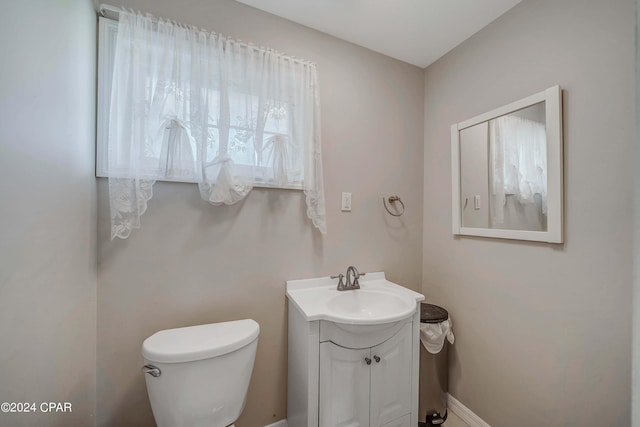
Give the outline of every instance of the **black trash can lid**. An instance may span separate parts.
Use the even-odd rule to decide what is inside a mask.
[[[448,311],[442,307],[432,304],[425,303],[421,303],[421,323],[438,323],[447,320],[449,317]]]

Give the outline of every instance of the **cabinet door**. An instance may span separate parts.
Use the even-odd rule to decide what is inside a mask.
[[[411,427],[411,414],[408,414],[404,416],[389,423],[384,425],[383,427]]]
[[[369,427],[370,368],[365,359],[370,357],[370,349],[347,349],[336,345],[330,342],[320,343],[319,427]]]
[[[410,413],[412,409],[411,401],[412,343],[412,324],[406,324],[399,332],[387,341],[371,349],[371,357],[373,361],[371,367],[371,427],[377,427],[382,426],[402,416]]]

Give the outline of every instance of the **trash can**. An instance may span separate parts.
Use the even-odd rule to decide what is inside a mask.
[[[420,427],[429,427],[443,424],[447,417],[448,367],[447,341],[453,345],[454,339],[451,321],[447,310],[436,305],[421,303],[421,312],[420,339],[422,344],[420,350],[419,405],[418,418]]]

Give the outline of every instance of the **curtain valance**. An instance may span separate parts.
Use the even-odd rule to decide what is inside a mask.
[[[326,232],[320,132],[320,118],[317,73],[313,63],[284,55],[270,49],[256,47],[216,34],[123,10],[120,13],[112,83],[108,144],[108,170],[111,211],[112,237],[127,238],[134,228],[138,228],[156,180],[197,182],[202,199],[214,205],[235,203],[247,196],[255,185],[302,189],[306,195],[307,215],[322,233]]]

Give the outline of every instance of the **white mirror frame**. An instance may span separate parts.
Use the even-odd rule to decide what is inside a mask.
[[[559,243],[563,243],[563,156],[562,125],[562,94],[560,86],[555,86],[546,90],[451,126],[452,196],[452,230],[454,235],[463,235]],[[459,132],[467,128],[533,105],[545,101],[547,148],[547,231],[536,231],[497,229],[465,227],[462,224],[460,174],[460,141]]]

